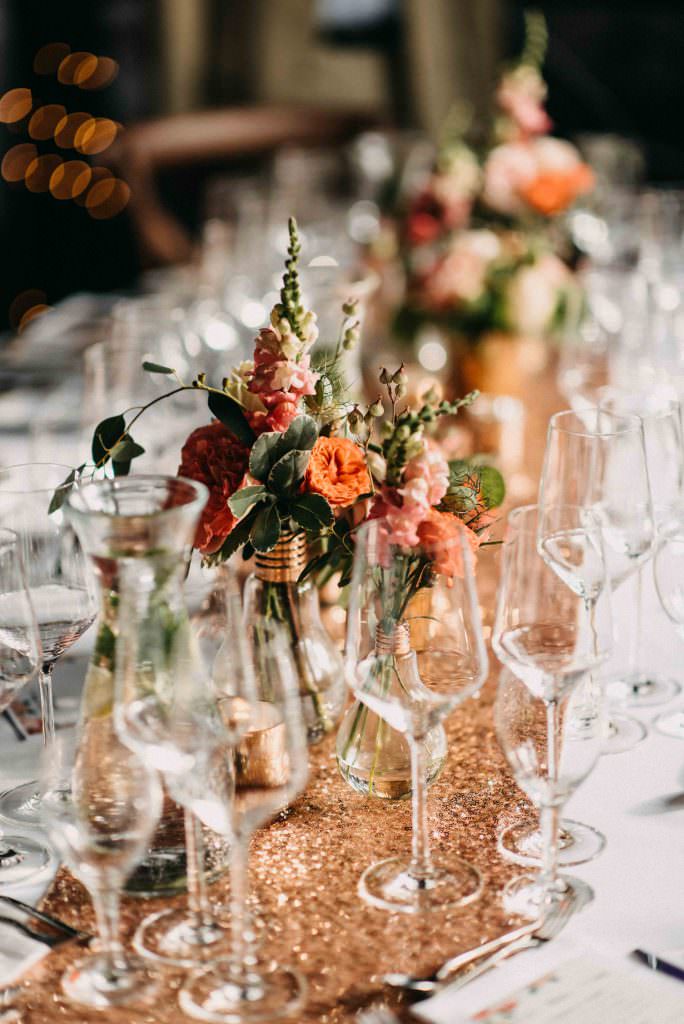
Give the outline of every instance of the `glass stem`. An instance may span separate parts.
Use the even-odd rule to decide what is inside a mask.
[[[555,803],[541,808],[542,853],[542,865],[538,881],[547,893],[553,891],[557,886],[560,809]],[[558,780],[561,738],[560,731],[561,726],[559,704],[557,700],[551,700],[546,703],[547,735],[547,770],[550,790],[554,790]]]
[[[113,977],[118,973],[126,968],[126,962],[119,936],[119,894],[117,889],[94,889],[91,893],[97,921],[102,956],[104,960],[104,968],[107,975]]]
[[[55,736],[54,710],[52,676],[54,662],[49,663],[44,662],[38,675],[42,721],[42,733],[44,746],[49,746],[53,743]]]
[[[231,887],[230,898],[232,947],[231,956],[231,973],[235,984],[246,986],[247,965],[246,961],[247,945],[245,934],[248,926],[246,906],[248,883],[248,840],[241,836],[236,836],[232,848],[230,878]]]
[[[184,813],[184,821],[187,869],[188,905],[193,928],[200,931],[203,926],[212,923],[212,916],[208,899],[204,866],[204,842],[200,820],[187,808]]]
[[[628,678],[638,676],[640,666],[641,642],[643,614],[643,566],[639,565],[635,574],[635,587],[636,591],[635,598],[633,626],[630,645]]]
[[[425,879],[431,877],[433,870],[430,849],[427,815],[427,762],[424,738],[410,737],[409,742],[411,761],[412,787],[412,856],[409,870],[412,877],[418,879]]]

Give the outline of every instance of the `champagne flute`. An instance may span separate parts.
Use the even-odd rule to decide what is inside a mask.
[[[347,681],[355,697],[408,739],[412,769],[413,828],[411,855],[388,858],[366,868],[358,888],[365,901],[387,910],[415,913],[465,905],[478,897],[482,888],[480,871],[449,852],[433,856],[430,850],[427,814],[427,773],[425,741],[426,733],[483,685],[488,669],[467,530],[458,531],[417,552],[390,544],[383,520],[366,523],[357,533],[350,598],[345,658]]]
[[[219,707],[230,742],[235,745],[235,792],[232,800],[226,783],[222,750],[206,743],[204,759],[197,759],[194,772],[176,774],[170,782],[173,795],[209,826],[231,838],[231,914],[232,946],[230,958],[189,977],[178,998],[183,1011],[193,1018],[206,1021],[270,1021],[296,1012],[303,1005],[306,990],[303,978],[292,968],[272,964],[260,965],[253,948],[251,928],[246,909],[249,842],[255,830],[270,821],[304,789],[308,773],[306,728],[302,716],[298,679],[286,633],[279,623],[263,618],[256,621],[243,621],[230,631],[215,661],[213,675],[219,694]]]
[[[95,620],[97,605],[95,586],[86,558],[74,533],[66,526],[61,506],[72,485],[65,482],[71,471],[69,466],[37,462],[0,469],[0,519],[17,533],[22,552],[27,582],[38,625],[42,652],[42,662],[38,676],[40,691],[44,745],[53,742],[55,732],[52,679],[54,665],[61,655],[73,645]],[[38,783],[33,781],[14,788],[0,797],[0,814],[16,823],[31,826],[40,823]]]
[[[655,539],[655,524],[646,457],[643,424],[638,416],[614,413],[600,408],[588,408],[579,413],[564,411],[551,416],[540,486],[539,544],[549,564],[563,574],[569,586],[573,577],[577,586],[581,585],[581,575],[556,555],[565,543],[569,528],[567,523],[560,531],[549,510],[570,506],[580,509],[580,520],[588,511],[597,515],[601,528],[609,583],[613,591],[640,568],[652,555]],[[627,716],[610,713],[604,753],[617,753],[630,749],[645,737],[646,731],[641,722]]]
[[[584,901],[591,899],[591,891],[579,880],[557,874],[561,808],[577,783],[591,768],[600,751],[601,715],[584,715],[581,682],[607,658],[612,644],[609,588],[600,584],[600,531],[587,530],[587,542],[577,534],[574,538],[573,554],[579,567],[587,563],[595,598],[590,599],[567,585],[538,550],[540,507],[527,505],[510,512],[503,550],[503,562],[492,641],[498,659],[518,678],[520,686],[504,677],[500,689],[496,717],[497,734],[519,784],[541,810],[543,843],[542,868],[538,876],[523,875],[507,886],[504,898],[508,909],[534,917],[570,891]]]
[[[654,560],[654,573],[656,588],[661,605],[680,637],[684,640],[684,505],[673,511],[669,519],[661,524],[659,543]],[[684,706],[661,713],[657,716],[653,724],[662,734],[675,738],[684,740]]]
[[[656,530],[656,551],[658,546],[661,526],[668,520],[672,512],[682,501],[684,484],[684,450],[682,436],[681,408],[678,402],[664,399],[658,392],[606,387],[597,392],[597,402],[600,407],[614,413],[639,415],[643,426],[646,457]],[[625,674],[616,679],[608,681],[607,691],[609,698],[636,707],[647,707],[666,703],[680,691],[680,685],[673,679],[655,674],[644,666],[643,633],[643,571],[645,563],[641,561],[634,576],[636,588],[635,614],[630,633],[629,664]]]
[[[76,730],[65,730],[44,750],[42,810],[44,823],[60,854],[70,869],[89,890],[95,909],[100,937],[98,951],[70,965],[62,977],[62,989],[70,999],[98,1010],[144,1002],[153,998],[157,988],[156,981],[145,969],[143,963],[125,952],[119,938],[119,894],[124,882],[142,858],[161,812],[162,792],[157,776],[108,731],[107,742],[103,743],[96,729],[79,735]]]
[[[0,527],[0,712],[8,707],[21,687],[35,678],[40,664],[41,652],[37,625],[27,586],[18,535],[10,530]],[[42,845],[24,836],[4,835],[0,830],[0,885],[26,880],[49,861],[49,851]]]

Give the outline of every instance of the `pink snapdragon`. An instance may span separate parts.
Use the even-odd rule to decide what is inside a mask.
[[[373,509],[371,518],[381,518],[385,521],[388,543],[404,548],[415,547],[420,543],[419,528],[430,515],[433,507],[439,503],[446,493],[449,480],[448,464],[437,448],[426,442],[422,451],[408,462],[403,474],[403,486],[399,488],[383,487]]]
[[[537,135],[541,135],[551,130],[552,123],[543,106],[547,90],[546,86],[537,69],[530,65],[521,65],[503,77],[497,91],[496,97],[500,108],[510,118],[512,131],[506,133],[508,137],[528,138]]]
[[[247,389],[259,398],[264,410],[246,410],[245,414],[253,430],[258,433],[269,431],[285,431],[300,411],[300,398],[314,394],[319,375],[311,369],[308,350],[316,339],[318,332],[315,315],[307,312],[302,319],[302,338],[294,333],[288,320],[279,317],[277,306],[271,317],[271,325],[261,329],[255,343],[254,361],[248,375]]]
[[[442,454],[435,446],[428,443],[420,454],[412,458],[408,463],[404,472],[404,480],[407,484],[414,481],[424,481],[427,489],[427,499],[430,506],[437,505],[446,494],[449,482],[449,466]]]

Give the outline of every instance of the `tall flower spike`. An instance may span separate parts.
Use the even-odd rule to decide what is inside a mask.
[[[296,220],[291,216],[288,221],[289,242],[288,247],[288,257],[285,263],[286,268],[283,278],[283,286],[280,293],[281,303],[281,316],[288,320],[294,332],[301,341],[305,340],[302,333],[301,322],[303,311],[297,265],[301,246],[298,236]]]

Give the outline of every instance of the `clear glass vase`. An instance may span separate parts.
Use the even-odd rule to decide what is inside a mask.
[[[182,589],[196,525],[203,502],[192,482],[164,476],[137,476],[113,480],[105,485],[92,485],[72,494],[65,509],[87,555],[92,559],[100,591],[100,605],[94,650],[84,684],[79,723],[80,743],[86,748],[110,754],[121,746],[114,723],[116,655],[119,630],[120,581],[125,567],[128,571],[137,564],[159,582],[156,591],[159,616],[169,615],[169,629],[173,628],[171,609],[183,605]],[[146,855],[127,882],[126,892],[144,897],[171,895],[186,890],[188,869],[183,809],[165,793],[162,814]],[[227,844],[209,830],[204,830],[204,865],[209,877],[217,875],[227,867]],[[150,626],[150,620],[140,623],[141,630]]]
[[[306,539],[304,533],[283,533],[271,552],[256,555],[255,571],[249,576],[245,584],[244,609],[246,627],[254,632],[255,645],[259,645],[259,623],[267,619],[283,624],[289,634],[292,652],[298,673],[302,708],[309,744],[317,743],[333,730],[342,715],[346,693],[341,654],[322,623],[318,590],[312,581],[298,582],[307,560]]]

